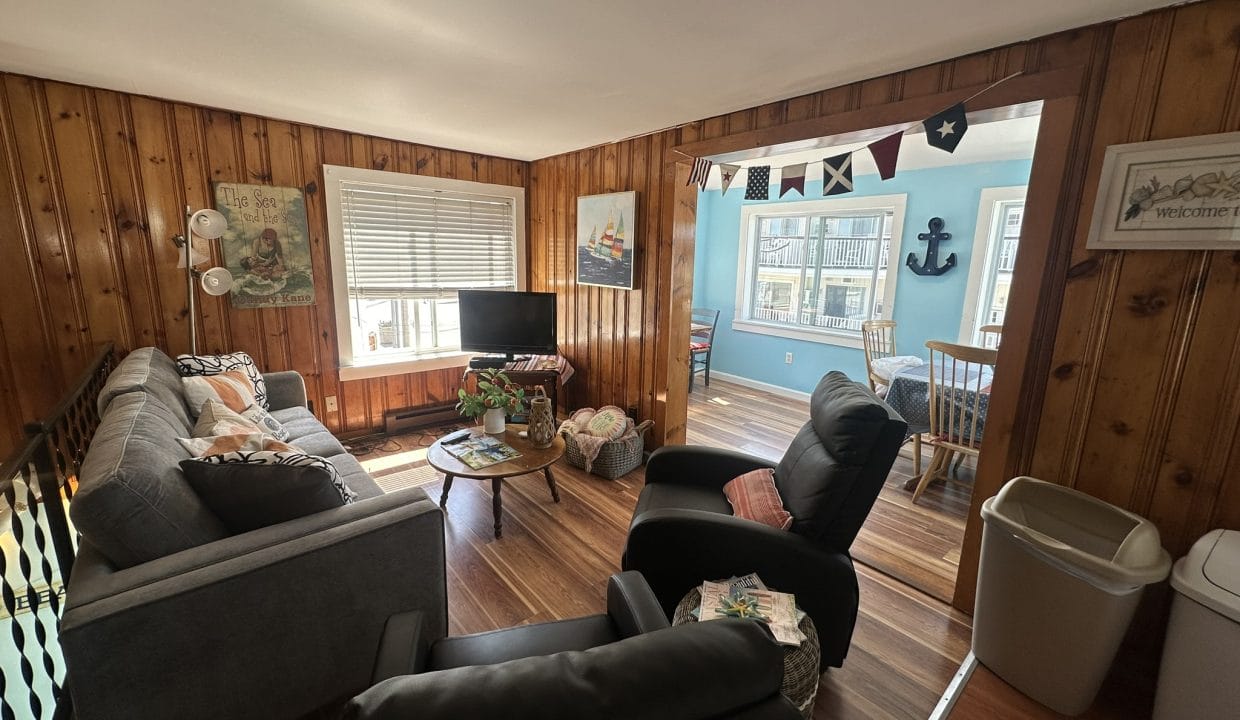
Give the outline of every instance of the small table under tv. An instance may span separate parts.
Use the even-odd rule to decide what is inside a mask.
[[[522,360],[517,360],[504,364],[502,369],[510,381],[525,388],[527,397],[531,396],[533,387],[542,386],[550,401],[553,412],[558,412],[558,391],[561,385],[567,382],[574,374],[574,369],[563,356],[556,355],[535,355]],[[483,370],[475,368],[467,368],[462,379],[462,387],[468,392],[475,392],[478,375]]]

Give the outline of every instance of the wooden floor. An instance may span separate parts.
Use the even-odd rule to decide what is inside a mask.
[[[905,444],[878,499],[851,550],[854,559],[901,580],[941,600],[950,601],[954,589],[972,483],[972,460],[960,468],[956,483],[933,483],[915,506],[911,501],[911,493],[902,487],[913,474],[913,444]],[[689,398],[688,443],[736,449],[777,462],[809,415],[807,402],[713,378],[708,389],[698,380]],[[928,446],[924,446],[923,469],[929,458]]]
[[[554,466],[562,503],[553,503],[541,474],[518,477],[504,483],[504,538],[493,538],[490,488],[479,482],[458,479],[451,490],[446,521],[450,633],[460,634],[603,612],[606,577],[619,570],[619,558],[633,508],[645,478],[643,467],[616,481],[608,481],[570,467],[562,460]],[[969,648],[970,620],[942,602],[858,562],[861,608],[852,647],[844,667],[824,673],[815,710],[816,718],[926,718]],[[420,484],[437,500],[443,479],[425,465],[425,449],[433,435],[396,436],[394,443],[360,458],[384,488]]]

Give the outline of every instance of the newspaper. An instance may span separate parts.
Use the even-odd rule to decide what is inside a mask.
[[[704,621],[730,617],[754,619],[766,623],[776,640],[782,645],[799,646],[805,638],[797,626],[800,616],[793,595],[769,590],[754,573],[743,577],[720,582],[705,581],[701,588],[702,603],[698,610],[698,618]]]
[[[441,446],[444,450],[475,470],[504,462],[522,456],[519,452],[510,446],[494,438],[487,436],[480,436],[469,438]]]

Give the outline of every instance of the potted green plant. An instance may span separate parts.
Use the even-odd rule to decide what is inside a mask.
[[[484,431],[489,434],[497,434],[505,432],[505,419],[508,414],[523,412],[525,392],[523,388],[512,383],[501,369],[492,368],[481,371],[476,393],[467,393],[463,388],[458,390],[458,403],[456,407],[459,413],[470,418],[483,417]]]

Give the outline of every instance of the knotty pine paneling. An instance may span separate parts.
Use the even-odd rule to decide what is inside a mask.
[[[862,110],[997,80],[1011,73],[1080,69],[1084,83],[1058,133],[1065,162],[1046,166],[1062,175],[1043,225],[1051,229],[1050,251],[1037,262],[1045,268],[1024,293],[1037,310],[1030,337],[1018,339],[1030,359],[1025,377],[1015,379],[1030,415],[1017,423],[1003,475],[979,480],[962,559],[956,606],[971,610],[980,532],[976,507],[1009,476],[1026,473],[1078,488],[1153,518],[1173,556],[1184,554],[1194,539],[1214,526],[1240,527],[1240,477],[1231,469],[1240,459],[1240,278],[1240,254],[1227,251],[1089,251],[1085,244],[1106,145],[1240,130],[1240,3],[1213,0],[1066,32],[891,75],[698,121],[651,135],[536,161],[531,168],[531,256],[538,264],[531,276],[535,288],[557,291],[568,337],[563,350],[586,377],[569,389],[569,405],[637,407],[641,417],[655,417],[665,401],[666,423],[678,422],[669,407],[678,393],[659,368],[671,352],[663,325],[677,320],[668,306],[680,298],[667,283],[692,281],[670,271],[683,249],[670,244],[675,163],[663,163],[667,148]],[[636,242],[638,289],[629,292],[578,287],[573,275],[573,205],[578,194],[638,190],[641,233]],[[617,375],[615,358],[623,355],[625,373]],[[599,312],[616,314],[597,325]],[[617,157],[614,173],[606,158]]]
[[[227,299],[197,295],[201,350],[206,352],[247,351],[264,370],[295,369],[305,376],[310,399],[330,430],[345,433],[364,432],[380,425],[384,411],[441,402],[453,396],[462,371],[456,368],[363,381],[340,382],[321,167],[327,163],[525,186],[528,163],[441,149],[18,75],[0,73],[0,267],[4,267],[6,288],[0,301],[0,455],[7,456],[22,438],[21,425],[45,414],[103,341],[113,341],[122,352],[153,344],[174,355],[189,349],[183,272],[176,269],[177,252],[168,238],[183,231],[183,208],[212,206],[211,182],[228,181],[303,187],[314,262],[316,304],[304,307],[233,310]],[[336,395],[340,411],[326,413],[323,397]]]

